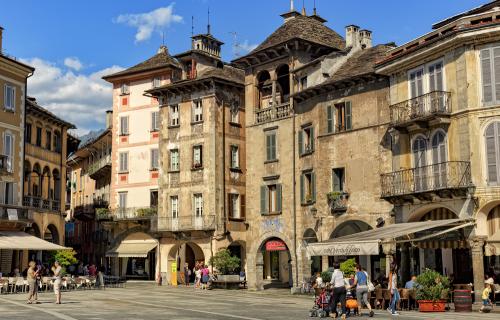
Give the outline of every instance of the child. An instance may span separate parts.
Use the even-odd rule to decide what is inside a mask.
[[[324,287],[323,280],[320,273],[318,272],[317,271],[316,276],[315,282],[313,286],[315,287],[313,288],[322,288]]]
[[[484,308],[491,306],[491,302],[489,298],[490,295],[492,290],[493,283],[493,279],[490,278],[485,281],[485,287],[482,293],[482,298],[483,304],[479,311],[482,312],[486,309]]]

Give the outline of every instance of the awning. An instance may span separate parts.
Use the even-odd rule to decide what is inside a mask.
[[[157,241],[153,239],[145,239],[143,240],[124,240],[116,246],[110,250],[106,252],[106,257],[115,257],[126,258],[131,257],[142,258],[146,258],[149,252],[158,245]]]
[[[364,255],[379,255],[379,245],[384,242],[416,242],[425,240],[431,237],[435,237],[448,232],[469,226],[475,224],[469,220],[457,219],[442,220],[392,224],[385,227],[370,230],[321,242],[308,244],[306,246],[307,254],[311,256]],[[451,227],[443,231],[439,231],[431,235],[416,239],[409,235],[422,231],[445,226]]]
[[[36,237],[24,232],[18,231],[0,231],[0,249],[21,250],[60,250],[71,249],[44,240]]]

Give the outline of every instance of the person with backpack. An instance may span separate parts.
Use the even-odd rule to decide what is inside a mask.
[[[346,287],[343,273],[340,269],[340,263],[335,261],[333,265],[334,271],[332,275],[330,283],[333,288],[333,298],[330,305],[330,316],[335,319],[338,315],[337,308],[338,303],[341,302],[341,319],[344,320],[346,319]]]
[[[367,273],[360,264],[356,264],[356,270],[355,277],[353,286],[357,287],[356,288],[356,296],[358,303],[358,307],[361,311],[364,303],[369,310],[369,317],[373,317],[374,313],[368,299],[368,282],[369,277]]]

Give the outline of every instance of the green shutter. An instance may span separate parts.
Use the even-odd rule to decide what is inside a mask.
[[[302,155],[304,153],[303,146],[303,133],[301,129],[298,134],[298,143],[299,155]]]
[[[282,210],[282,186],[281,184],[277,184],[276,186],[276,190],[277,206],[276,205],[277,212],[281,212]]]
[[[311,173],[311,195],[312,201],[316,201],[316,189],[315,180],[316,182],[315,176],[315,172]]]
[[[309,144],[311,149],[309,150],[314,151],[315,148],[314,147],[315,136],[314,135],[314,127],[311,127],[310,130],[310,139]]]
[[[351,103],[350,101],[346,101],[345,104],[345,119],[346,123],[345,127],[347,131],[348,130],[352,129],[352,110]]]
[[[327,106],[327,131],[328,133],[332,133],[333,131],[333,107],[331,106]]]
[[[261,193],[260,191],[261,197],[261,214],[266,214],[268,213],[267,196],[267,190],[268,190],[267,186],[261,186]]]
[[[301,174],[300,179],[300,197],[301,203],[305,203],[305,198],[304,181],[304,176],[305,175]]]
[[[266,160],[270,160],[271,158],[271,137],[270,135],[266,135]]]
[[[271,160],[275,160],[277,159],[276,148],[276,135],[274,132],[271,137]]]

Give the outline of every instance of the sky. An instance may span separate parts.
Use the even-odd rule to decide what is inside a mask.
[[[282,24],[283,20],[279,15],[290,10],[290,0],[141,0],[96,0],[74,1],[52,0],[18,0],[2,2],[0,13],[0,26],[4,27],[3,48],[6,53],[36,68],[35,73],[28,81],[28,95],[35,97],[40,104],[64,119],[73,123],[78,127],[75,133],[79,135],[104,127],[106,110],[111,108],[112,102],[111,86],[100,78],[104,75],[113,73],[136,64],[154,55],[164,40],[172,55],[190,49],[190,36],[194,25],[194,33],[205,33],[209,9],[212,34],[225,43],[222,53],[224,60],[229,61],[250,51]],[[318,14],[328,20],[327,25],[344,37],[346,25],[353,24],[373,31],[373,44],[395,42],[399,45],[430,31],[433,23],[488,2],[488,0],[420,0],[416,1],[396,0],[363,0],[351,1],[329,0],[315,0]],[[307,13],[311,14],[314,0],[304,0]],[[295,8],[300,11],[303,0],[295,0]]]

